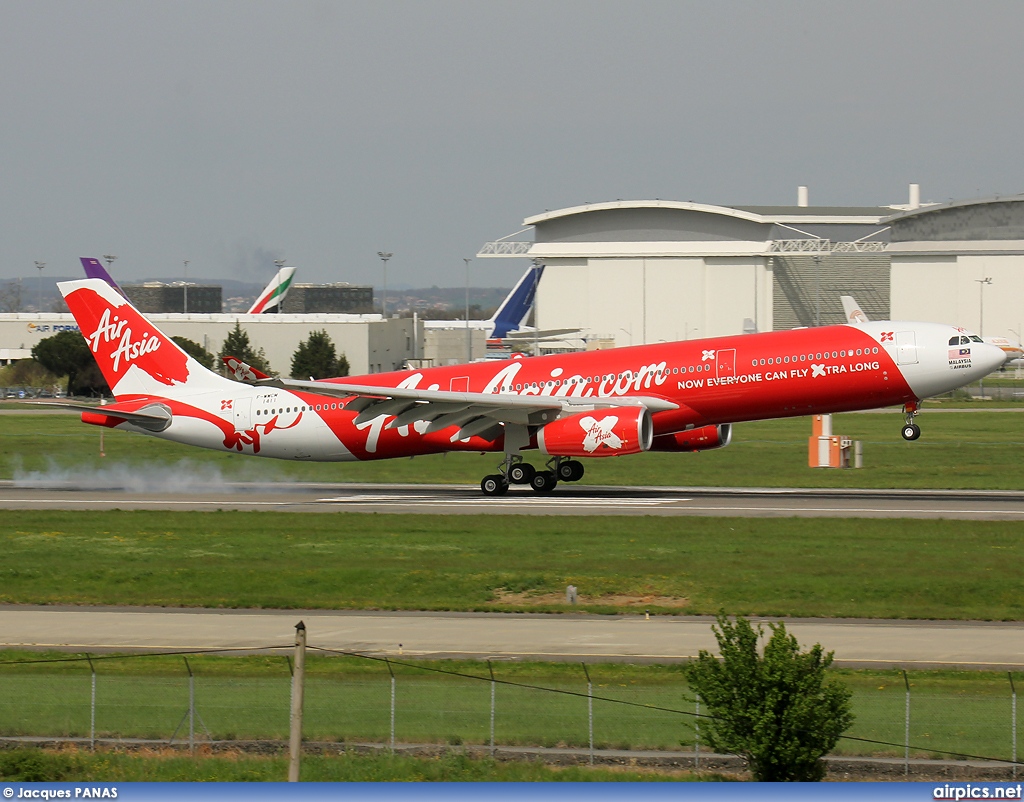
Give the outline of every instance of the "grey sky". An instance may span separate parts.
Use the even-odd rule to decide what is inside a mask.
[[[53,274],[77,274],[79,255],[118,254],[115,275],[125,279],[180,274],[182,260],[191,259],[190,276],[262,279],[272,258],[285,256],[306,281],[380,282],[378,249],[393,250],[389,283],[461,285],[465,265],[483,242],[517,231],[523,218],[549,209],[620,198],[662,198],[720,203],[793,204],[798,184],[809,184],[812,203],[872,205],[905,201],[908,182],[921,182],[924,200],[1024,192],[1023,4],[1016,2],[687,2],[677,1],[353,2],[209,0],[179,2],[0,1],[0,278],[33,273],[33,260],[45,260]],[[473,260],[474,285],[511,284],[526,265],[521,260]]]

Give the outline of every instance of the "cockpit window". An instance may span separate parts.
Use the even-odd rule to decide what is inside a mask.
[[[954,346],[959,344],[959,336],[955,336],[951,338],[950,339],[948,343],[949,346]]]
[[[966,336],[961,336],[960,339],[960,344],[965,345],[970,343],[970,338]]]
[[[974,342],[983,343],[983,341],[981,337],[976,335],[971,335],[970,340]]]

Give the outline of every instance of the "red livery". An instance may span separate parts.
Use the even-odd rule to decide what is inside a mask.
[[[559,481],[578,481],[584,474],[583,458],[626,455],[649,451],[694,451],[727,446],[735,422],[903,405],[907,416],[902,436],[913,441],[921,434],[914,420],[920,400],[973,382],[1002,365],[1004,352],[959,329],[939,324],[884,321],[526,358],[311,381],[274,380],[233,359],[227,360],[238,382],[217,375],[199,365],[103,281],[91,279],[58,285],[117,400],[104,408],[83,407],[83,420],[203,447],[282,459],[329,461],[381,459],[449,451],[495,452],[505,454],[499,472],[485,477],[480,486],[489,495],[505,493],[510,484],[530,484],[536,492],[550,492]],[[549,457],[540,470],[523,459],[532,450]]]

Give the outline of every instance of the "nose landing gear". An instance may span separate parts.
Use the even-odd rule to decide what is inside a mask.
[[[903,438],[908,441],[913,441],[918,439],[921,434],[921,430],[919,426],[914,423],[914,419],[918,413],[918,404],[915,402],[910,402],[904,405],[905,423],[901,433]]]

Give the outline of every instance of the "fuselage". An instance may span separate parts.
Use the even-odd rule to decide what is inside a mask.
[[[914,402],[974,382],[1002,364],[1004,352],[961,330],[940,324],[881,321],[854,326],[845,325],[485,362],[368,375],[326,381],[384,387],[507,395],[607,399],[634,396],[667,400],[678,408],[652,414],[655,436],[715,424],[866,409]],[[367,460],[451,451],[503,451],[503,439],[459,438],[457,427],[429,432],[426,420],[391,428],[394,417],[385,414],[357,424],[355,411],[345,409],[345,400],[314,393],[226,382],[201,393],[178,399],[118,398],[119,402],[144,404],[157,400],[169,407],[174,419],[164,431],[144,433],[188,444],[277,458],[322,461]],[[104,425],[143,432],[134,424],[112,421]]]

